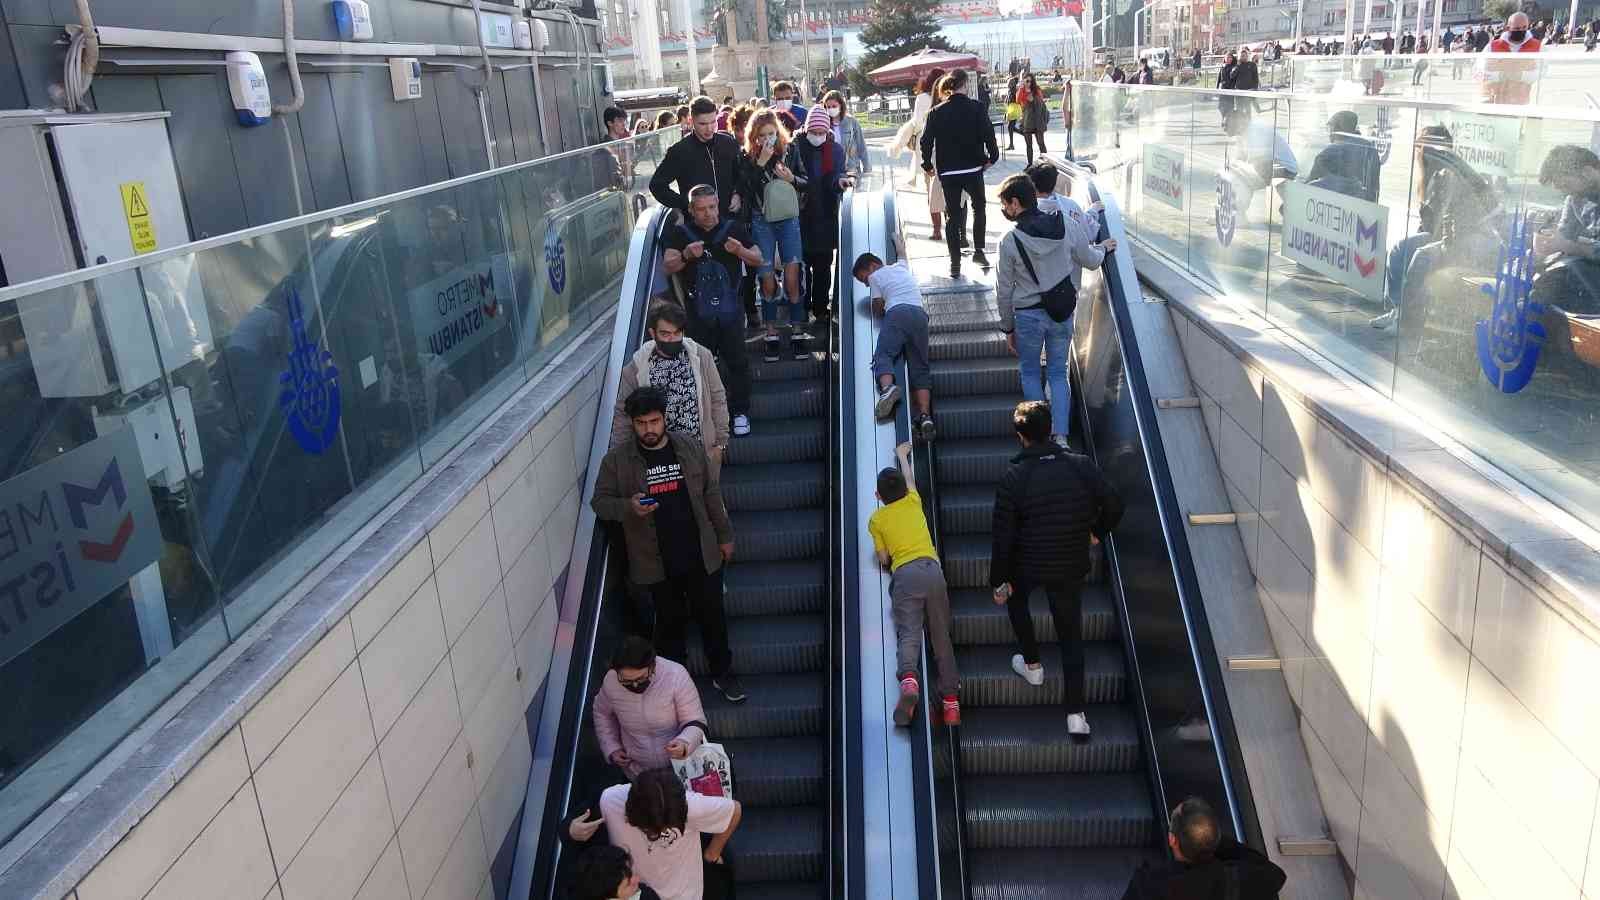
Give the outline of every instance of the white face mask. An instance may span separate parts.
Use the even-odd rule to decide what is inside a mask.
[[[841,115],[841,111],[840,107],[834,106],[827,107],[827,112],[830,117],[837,120]]]
[[[774,106],[781,111],[787,111],[791,109],[792,105],[792,100],[788,99],[779,99],[774,102]]]
[[[808,142],[815,147],[820,147],[826,142],[827,136],[808,132],[807,137]]]

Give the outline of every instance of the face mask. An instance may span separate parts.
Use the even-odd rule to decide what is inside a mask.
[[[624,900],[639,900],[642,896],[642,889],[631,894],[628,898],[624,898]]]
[[[826,111],[831,118],[838,119],[841,115],[841,111],[840,107],[834,106],[829,106]]]
[[[681,340],[667,341],[657,340],[655,347],[656,351],[665,358],[676,358],[683,352],[683,344]]]
[[[651,683],[652,678],[645,678],[642,682],[638,683],[623,685],[626,689],[636,694],[642,694],[647,691]]]
[[[1512,30],[1508,32],[1508,39],[1512,42],[1521,42],[1526,38],[1527,32],[1524,30]]]
[[[792,100],[788,99],[779,99],[774,102],[774,106],[781,111],[789,111],[792,106]]]
[[[807,133],[807,139],[812,146],[819,147],[823,145],[826,140],[826,136],[812,133]]]

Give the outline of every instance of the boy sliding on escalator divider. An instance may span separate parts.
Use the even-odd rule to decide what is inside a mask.
[[[893,714],[896,725],[909,725],[921,696],[917,675],[922,635],[925,622],[938,672],[937,687],[943,700],[943,720],[948,727],[960,725],[959,674],[950,635],[951,617],[947,585],[931,537],[919,494],[913,489],[914,475],[910,462],[911,442],[902,443],[896,448],[897,466],[882,469],[877,475],[877,496],[883,506],[872,513],[868,526],[880,564],[891,570],[890,598],[897,641],[897,672],[901,689]]]
[[[887,266],[876,254],[863,253],[854,261],[852,273],[856,280],[869,287],[873,313],[883,319],[871,362],[871,369],[878,386],[874,410],[876,418],[883,421],[892,415],[901,394],[893,376],[896,359],[904,356],[915,410],[912,425],[913,434],[925,441],[934,440],[936,430],[931,413],[932,374],[929,359],[928,317],[917,280],[903,260]]]

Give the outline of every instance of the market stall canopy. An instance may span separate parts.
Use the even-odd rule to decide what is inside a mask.
[[[913,84],[934,68],[941,68],[947,71],[958,68],[982,71],[983,67],[980,59],[976,54],[931,48],[925,48],[867,73],[872,83],[881,86],[897,86]]]

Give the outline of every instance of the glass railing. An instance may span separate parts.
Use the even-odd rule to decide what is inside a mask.
[[[1301,94],[1321,93],[1344,97],[1369,96],[1460,104],[1489,103],[1586,110],[1600,108],[1600,55],[1547,50],[1539,54],[1433,53],[1420,55],[1378,54],[1351,56],[1294,55],[1283,57],[1288,73],[1285,89]]]
[[[591,323],[615,306],[634,218],[650,201],[646,181],[678,132],[674,129],[501,169],[0,291],[0,574],[0,689],[9,707],[0,741],[0,842],[11,837],[296,583],[426,472]]]
[[[1318,351],[1447,435],[1495,464],[1592,527],[1600,523],[1600,162],[1593,153],[1600,115],[1424,103],[1322,94],[1258,94],[1082,83],[1075,85],[1075,151],[1094,166],[1124,211],[1128,230],[1147,247]]]

